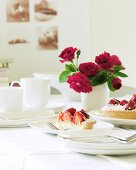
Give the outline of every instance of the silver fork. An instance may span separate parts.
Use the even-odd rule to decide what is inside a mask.
[[[59,128],[55,126],[52,122],[48,122],[47,124],[51,129],[56,130],[61,130]]]
[[[94,141],[95,142],[96,141],[100,141],[102,139],[112,139],[121,143],[125,144],[129,143],[133,143],[136,142],[136,134],[133,135],[124,139],[117,137],[109,135],[102,136],[98,136],[86,137],[74,137],[72,138],[68,137],[70,138],[64,137],[63,137],[60,135],[61,138],[65,139],[69,139],[73,141],[85,142],[88,143]]]
[[[106,135],[102,137],[109,139],[107,138],[109,138],[113,139],[121,143],[125,143],[123,144],[128,143],[132,143],[136,142],[136,134],[133,135],[128,137],[124,139],[117,137],[109,135]],[[88,138],[90,137],[86,137],[72,138],[67,138],[60,136],[64,139],[68,139],[76,141],[91,142],[92,139],[97,139],[95,140],[102,138],[101,136],[92,137]],[[55,126],[52,122],[49,122],[47,123],[50,128],[54,130],[61,130],[59,128]]]
[[[126,144],[132,143],[136,142],[136,138],[130,139],[132,140],[125,139],[121,139],[117,137],[111,136],[106,136],[100,137],[96,136],[98,137],[86,138],[79,138],[73,139],[75,138],[69,140],[76,141],[89,143],[90,142],[101,141],[101,139],[112,139],[121,143]]]
[[[136,134],[133,135],[128,137],[125,139],[129,141],[136,139]]]
[[[64,130],[62,131],[66,130],[70,130],[68,129],[70,128],[60,129],[51,122],[49,122],[47,123],[48,127],[49,127],[54,130]]]

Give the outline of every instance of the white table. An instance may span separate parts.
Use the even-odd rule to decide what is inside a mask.
[[[12,165],[14,167],[13,170],[20,170],[23,165],[24,166],[24,170],[59,170],[63,169],[68,170],[75,170],[76,168],[80,170],[84,169],[85,170],[91,170],[89,169],[98,170],[96,169],[103,170],[120,170],[122,169],[118,166],[106,160],[106,159],[94,156],[75,153],[72,152],[68,150],[63,146],[62,145],[56,136],[45,134],[43,134],[36,130],[29,128],[21,128],[17,129],[15,128],[13,129],[0,129],[0,134],[1,138],[6,140],[1,142],[0,146],[0,150],[3,150],[1,154],[0,155],[0,167],[4,166],[12,169]],[[7,170],[9,169],[2,169],[0,168],[0,170]],[[5,155],[4,159],[2,159],[3,155]],[[8,159],[6,161],[6,155]],[[9,162],[10,158],[12,161]],[[16,168],[20,168],[20,169],[16,169]],[[124,169],[123,167],[122,170]]]
[[[44,134],[35,129],[29,128],[1,128],[0,131],[0,170],[77,170],[75,169],[82,170],[118,170],[134,170],[134,169],[127,166],[125,167],[116,164],[111,162],[104,158],[99,156],[87,155],[83,154],[75,153],[69,150],[63,146],[59,139],[55,136],[54,135]],[[134,157],[136,158],[136,154]]]

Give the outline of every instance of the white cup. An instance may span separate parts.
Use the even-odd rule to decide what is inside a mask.
[[[23,89],[20,87],[0,87],[0,112],[6,112],[21,111],[22,109],[23,92]]]
[[[47,103],[49,98],[50,92],[50,80],[48,79],[41,79],[32,77],[28,77],[26,78],[22,78],[21,77],[20,82],[16,82],[20,84],[20,85],[23,89],[23,103],[24,107],[31,108],[37,108],[46,106]],[[10,84],[13,85],[14,82],[15,84],[15,81]]]

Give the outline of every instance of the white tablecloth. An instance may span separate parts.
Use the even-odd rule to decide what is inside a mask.
[[[90,155],[75,153],[69,150],[63,146],[59,139],[54,135],[44,134],[39,131],[35,129],[29,128],[1,128],[0,131],[0,170],[77,170],[91,170],[89,169],[96,170],[136,170],[136,155],[125,157],[121,157],[112,159],[112,157],[105,157]],[[118,162],[121,158],[125,158],[123,162]],[[134,166],[129,166],[132,164]]]
[[[66,148],[60,143],[59,139],[52,135],[44,134],[43,134],[38,131],[34,129],[28,128],[21,128],[17,129],[16,128],[12,129],[1,129],[0,132],[1,140],[2,138],[0,145],[0,170],[63,170],[61,169],[70,170],[75,170],[76,168],[79,170],[91,170],[89,169],[98,170],[96,169],[103,170],[123,170],[124,168],[123,166],[122,168],[114,163],[113,163],[104,158],[98,157],[100,156],[86,155],[72,152]],[[126,169],[127,170],[128,166]]]

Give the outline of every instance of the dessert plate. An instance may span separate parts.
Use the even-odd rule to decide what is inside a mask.
[[[99,155],[122,155],[135,154],[136,152],[136,144],[132,145],[128,144],[130,145],[127,146],[123,144],[116,144],[117,148],[115,146],[114,149],[112,149],[114,144],[115,143],[111,143],[108,148],[109,149],[104,149],[107,147],[107,143],[106,143],[103,145],[100,144],[102,143],[95,143],[95,145],[87,145],[87,143],[76,142],[74,141],[64,139],[62,142],[63,142],[63,145],[64,143],[66,147],[75,152],[84,153],[84,154]],[[97,148],[97,144],[99,146],[101,146],[101,148]],[[121,148],[121,149],[119,148],[120,146]]]
[[[38,130],[44,133],[46,133],[50,134],[55,135],[59,134],[60,130],[55,130],[51,128],[48,126],[48,122],[52,122],[55,126],[56,124],[56,119],[48,119],[48,120],[34,121],[29,124],[29,126]]]
[[[56,125],[56,120],[54,117],[54,119],[38,121],[34,121],[30,123],[30,126],[33,128],[35,128],[39,130],[44,133],[55,134],[55,135],[61,133],[59,132],[64,131],[66,130],[57,130],[51,129],[48,125],[49,120],[51,122],[55,125]],[[94,129],[104,129],[102,130],[109,129],[113,129],[114,127],[114,125],[110,123],[100,121],[96,121],[98,122],[94,125]],[[89,130],[81,130],[77,128],[76,128],[72,128],[66,131],[72,131],[75,129],[76,129],[77,132],[79,130],[84,132],[87,131],[89,131],[87,132],[91,131],[91,129]]]
[[[100,110],[94,110],[96,111],[91,111],[90,114],[91,116],[98,120],[103,121],[114,124],[114,125],[123,127],[126,128],[124,127],[128,128],[131,127],[129,128],[134,128],[135,130],[136,126],[136,120],[134,119],[121,119],[117,118],[105,117],[98,111]]]
[[[31,121],[45,119],[56,117],[56,115],[54,111],[52,110],[46,110],[42,111],[27,111],[11,112],[0,112],[0,127],[20,127],[29,126],[29,124]]]
[[[114,139],[110,137],[105,138],[106,134],[107,136],[110,135],[117,136],[122,138],[126,138],[128,136],[135,134],[135,132],[121,129],[122,130],[108,129],[104,129],[106,130],[100,129],[93,129],[91,132],[79,130],[81,131],[69,131],[71,130],[66,131],[62,131],[58,136],[61,142],[67,146],[70,150],[77,152],[88,154],[92,154],[97,155],[97,154],[114,155],[120,155],[131,154],[136,153],[136,142],[132,143],[123,144]]]

